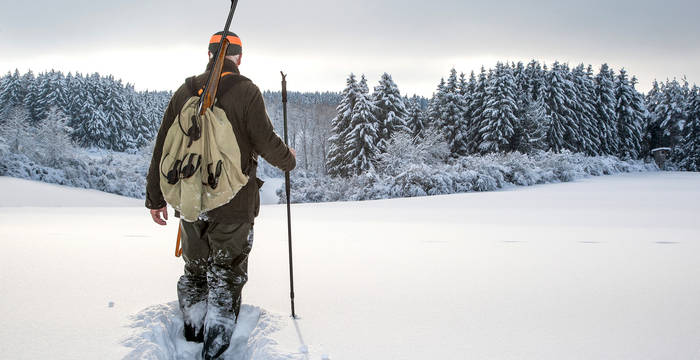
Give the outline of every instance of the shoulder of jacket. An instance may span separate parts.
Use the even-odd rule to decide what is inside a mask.
[[[238,102],[242,101],[246,102],[251,100],[257,96],[260,92],[259,88],[254,84],[252,80],[241,75],[236,75],[236,77],[227,77],[222,80],[222,84],[219,86],[230,86],[230,88],[225,89],[225,97],[234,99]]]

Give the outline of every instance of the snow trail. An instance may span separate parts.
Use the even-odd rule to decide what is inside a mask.
[[[145,359],[162,360],[184,360],[201,359],[202,344],[195,343],[186,341],[183,334],[183,318],[177,302],[173,302],[151,306],[132,316],[131,328],[135,331],[122,341],[123,345],[132,349],[123,360],[141,360]],[[251,359],[270,360],[285,360],[304,359],[304,354],[284,354],[277,348],[277,342],[270,336],[282,328],[282,316],[270,313],[258,307],[244,304],[241,309],[239,320],[234,332],[229,349],[224,354],[224,360],[247,360]]]

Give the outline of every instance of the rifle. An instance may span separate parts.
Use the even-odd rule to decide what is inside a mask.
[[[206,113],[206,109],[210,108],[214,105],[224,62],[227,50],[230,43],[227,38],[227,34],[238,2],[238,0],[232,0],[232,4],[230,10],[219,46],[219,50],[215,56],[216,60],[208,78],[203,92],[200,97],[198,108],[199,115],[202,116]]]

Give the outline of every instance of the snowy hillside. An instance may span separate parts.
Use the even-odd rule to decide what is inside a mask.
[[[590,178],[570,183],[526,187],[492,192],[374,201],[294,205],[295,279],[299,321],[289,319],[285,206],[264,205],[256,224],[256,236],[250,266],[250,281],[244,291],[243,315],[238,333],[240,356],[229,351],[228,359],[700,359],[700,285],[698,281],[700,244],[700,173],[652,172]],[[182,270],[182,260],[173,256],[177,226],[172,219],[164,229],[152,223],[140,201],[87,191],[0,178],[0,245],[5,256],[0,264],[0,311],[4,322],[0,329],[0,359],[193,359],[198,346],[184,342],[179,330],[179,314],[174,306],[176,281]]]

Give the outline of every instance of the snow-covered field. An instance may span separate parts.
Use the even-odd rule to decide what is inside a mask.
[[[285,206],[265,205],[256,223],[256,237],[250,267],[250,283],[245,287],[243,313],[236,335],[239,345],[227,358],[263,359],[700,359],[700,174],[654,172],[590,178],[570,183],[525,187],[504,191],[376,201],[293,205],[297,313],[302,317],[294,322],[289,316]],[[0,359],[194,359],[198,346],[183,342],[174,286],[182,270],[182,260],[173,256],[177,226],[173,219],[165,229],[152,223],[141,201],[94,192],[0,177],[0,319]]]

